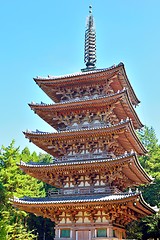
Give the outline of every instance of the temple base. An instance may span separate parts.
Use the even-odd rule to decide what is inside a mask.
[[[95,224],[97,223],[83,224],[58,224],[55,227],[55,240],[121,240],[126,238],[125,229],[118,227],[114,226],[110,223],[109,222],[105,224],[103,223]]]

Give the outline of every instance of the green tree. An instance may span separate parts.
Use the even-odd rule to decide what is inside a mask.
[[[153,206],[158,205],[156,206],[160,207],[160,170],[159,172],[160,166],[160,146],[154,130],[151,126],[151,128],[145,126],[143,130],[139,134],[139,136],[142,142],[148,151],[148,154],[139,158],[141,164],[149,175],[153,177],[153,183],[149,185],[145,186],[141,186],[140,189],[144,198],[146,202]],[[128,238],[135,239],[143,239],[145,240],[150,238],[157,239],[160,237],[160,214],[158,213],[155,215],[149,216],[136,222],[132,222],[132,223],[128,225],[127,231],[128,235]]]
[[[48,219],[41,217],[36,216],[33,214],[29,214],[29,218],[27,219],[30,230],[33,230],[34,233],[38,235],[38,240],[53,240],[54,238],[54,223],[49,219]],[[43,153],[39,153],[38,158],[38,162],[47,164],[48,163],[53,163],[53,158],[48,154]],[[54,187],[52,187],[46,183],[44,183],[44,189],[47,196],[48,189]]]
[[[51,155],[43,153],[39,153],[38,160],[40,162],[42,162],[46,164],[48,163],[49,164],[54,162],[53,157]]]
[[[38,238],[38,240],[53,240],[54,238],[54,223],[49,219],[41,217],[38,217],[33,214],[30,214],[28,220],[27,218],[29,228],[31,229],[29,230],[33,230],[34,233],[37,234]]]
[[[21,171],[17,165],[20,161],[26,159],[26,154],[30,160],[31,155],[26,149],[20,153],[19,148],[14,147],[14,141],[12,141],[10,145],[7,147],[2,146],[0,153],[0,190],[2,194],[1,199],[1,203],[0,222],[0,239],[4,240],[15,239],[29,239],[29,240],[38,238],[28,229],[27,222],[28,214],[23,211],[20,211],[14,208],[10,203],[9,199],[15,197],[21,197],[25,195],[30,196],[45,196],[45,192],[43,187],[43,183],[25,174]]]
[[[159,173],[160,165],[160,160],[159,162],[160,154],[160,147],[158,143],[158,138],[157,140],[156,134],[153,128],[152,127],[150,128],[146,126],[145,126],[143,130],[143,131],[140,132],[139,136],[141,141],[148,151],[148,154],[139,158],[140,161],[142,165],[148,173],[152,175],[153,177],[160,178],[160,171]]]

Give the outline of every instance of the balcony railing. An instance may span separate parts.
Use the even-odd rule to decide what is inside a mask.
[[[80,154],[65,156],[62,157],[60,158],[54,160],[58,162],[73,161],[89,160],[104,159],[110,159],[115,157],[112,153],[102,152],[99,152],[95,153],[88,153]]]
[[[50,189],[48,192],[48,196],[51,197],[56,197],[58,195],[64,196],[69,195],[83,195],[102,194],[107,194],[105,195],[113,194],[117,194],[122,193],[118,188],[114,187],[109,187],[103,186],[105,187],[85,187],[71,188],[55,189]]]
[[[83,131],[83,129],[98,128],[107,127],[111,126],[111,123],[107,123],[101,122],[103,123],[92,123],[80,124],[69,126],[66,127],[66,130],[77,130],[82,129]]]
[[[75,102],[87,100],[96,99],[106,97],[107,95],[103,93],[100,94],[86,95],[79,97],[81,96],[77,97],[79,96],[75,97],[72,97],[68,95],[65,99],[60,98],[62,99],[60,101],[61,103],[70,102]]]

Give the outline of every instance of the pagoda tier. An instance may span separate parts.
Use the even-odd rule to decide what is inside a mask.
[[[131,153],[112,159],[106,159],[79,161],[64,163],[43,164],[33,163],[27,163],[21,162],[20,167],[23,171],[29,175],[58,188],[63,188],[49,193],[52,195],[56,193],[64,195],[71,194],[82,194],[86,193],[90,194],[97,193],[107,194],[116,193],[124,190],[129,187],[136,186],[143,184],[150,183],[152,180],[147,174],[141,166],[139,162],[135,153]]]
[[[78,239],[77,238],[78,231],[83,230],[83,231],[87,230],[90,231],[90,238],[84,237],[86,238],[79,237],[80,240],[85,239],[97,239],[99,233],[101,229],[106,229],[106,237],[100,239],[124,239],[125,236],[122,237],[122,233],[126,234],[124,227],[130,222],[138,219],[147,215],[150,215],[156,212],[151,207],[146,204],[142,197],[140,193],[122,193],[124,194],[110,195],[109,196],[103,195],[98,195],[72,196],[62,197],[58,196],[54,198],[28,198],[26,197],[22,199],[14,198],[13,201],[13,205],[18,208],[25,211],[29,212],[33,212],[37,215],[43,216],[45,218],[49,218],[56,223],[56,231],[55,240],[60,239],[66,239],[61,236],[63,229],[69,229],[69,235],[67,239]]]
[[[62,103],[54,104],[43,104],[45,103],[37,104],[33,103],[29,104],[32,110],[37,114],[45,121],[53,127],[58,130],[66,130],[80,128],[85,128],[97,125],[100,126],[108,124],[108,123],[113,124],[118,123],[120,119],[126,119],[128,116],[132,121],[135,129],[143,128],[143,126],[138,117],[133,107],[128,94],[128,90],[123,90],[116,93],[94,99],[72,101]],[[97,122],[97,124],[94,123]]]
[[[24,133],[27,138],[36,145],[56,158],[60,160],[74,160],[75,156],[82,158],[84,160],[86,154],[86,159],[90,155],[93,159],[95,155],[99,158],[108,158],[113,157],[124,154],[125,151],[129,152],[132,150],[139,155],[144,155],[147,151],[142,144],[136,134],[131,121],[130,120],[126,120],[117,124],[107,127],[84,129],[85,130],[80,129],[76,131],[65,131],[52,133],[38,132],[40,131],[32,132],[28,131]]]
[[[140,102],[137,98],[131,85],[127,77],[123,63],[120,63],[119,65],[104,69],[100,69],[92,71],[86,72],[82,72],[69,75],[55,77],[49,76],[45,78],[40,77],[34,78],[35,81],[42,89],[53,101],[58,102],[69,101],[73,99],[85,99],[89,97],[95,98],[97,96],[103,96],[107,94],[115,93],[124,89],[128,89],[129,94],[132,104],[136,106]]]

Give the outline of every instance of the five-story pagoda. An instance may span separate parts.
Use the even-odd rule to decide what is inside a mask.
[[[13,201],[14,206],[29,212],[51,219],[55,224],[55,240],[70,239],[70,240],[117,239],[125,239],[125,227],[129,222],[154,213],[153,209],[145,203],[140,192],[126,191],[126,189],[135,188],[141,184],[146,184],[152,181],[141,166],[136,155],[143,155],[147,152],[137,136],[135,130],[139,129],[143,126],[135,112],[134,108],[139,102],[127,77],[123,63],[104,69],[96,69],[95,65],[96,61],[96,36],[91,6],[90,9],[85,36],[85,58],[86,68],[79,73],[56,77],[50,76],[46,78],[38,77],[34,79],[38,86],[56,103],[52,104],[37,104],[33,103],[29,104],[32,110],[55,129],[57,132],[49,133],[37,131],[33,132],[28,131],[23,134],[33,143],[54,157],[54,163],[50,164],[43,164],[27,163],[21,162],[20,167],[26,173],[55,187],[57,190],[50,190],[47,197],[43,198],[25,198],[20,199],[16,198]]]

